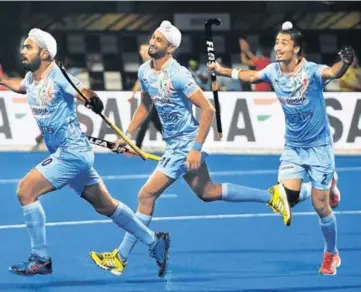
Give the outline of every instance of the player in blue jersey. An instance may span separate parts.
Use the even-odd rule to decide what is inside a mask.
[[[2,79],[0,82],[15,92],[26,93],[32,111],[51,155],[30,171],[21,181],[18,186],[17,195],[23,210],[27,229],[31,239],[31,256],[25,262],[11,266],[10,271],[16,274],[26,276],[52,273],[52,261],[48,252],[47,246],[45,224],[45,213],[39,200],[40,196],[68,185],[80,196],[91,204],[98,213],[110,217],[115,224],[134,235],[145,244],[149,246],[150,253],[155,259],[160,268],[166,265],[170,234],[152,231],[137,218],[129,207],[111,197],[101,179],[93,166],[94,154],[86,137],[82,132],[76,114],[76,98],[79,98],[76,92],[61,73],[54,60],[57,50],[56,40],[48,33],[39,29],[32,29],[24,43],[21,53],[22,63],[25,69],[29,71],[23,79]],[[99,97],[92,91],[85,89],[76,78],[70,76],[74,82],[89,100],[85,105],[100,114],[103,110],[103,104]]]
[[[285,114],[286,130],[285,138],[286,142],[284,151],[281,157],[278,178],[279,184],[284,186],[291,205],[297,204],[303,180],[309,179],[312,185],[312,203],[320,219],[320,224],[325,242],[325,249],[323,261],[318,273],[329,275],[335,275],[341,262],[337,246],[337,230],[336,219],[329,205],[331,184],[334,176],[335,166],[333,150],[333,142],[323,94],[324,87],[328,80],[335,79],[342,77],[352,63],[354,56],[353,48],[346,47],[339,52],[341,60],[331,67],[316,64],[305,59],[302,53],[302,34],[292,26],[291,22],[285,22],[277,35],[275,43],[276,62],[269,65],[261,71],[229,69],[222,67],[218,64],[208,64],[209,70],[213,70],[222,75],[248,82],[266,81],[272,84]],[[303,190],[304,198],[311,192]]]
[[[229,183],[215,184],[211,180],[205,161],[207,154],[201,149],[211,126],[214,113],[214,109],[187,69],[179,64],[172,56],[181,43],[181,32],[168,21],[163,21],[159,28],[154,32],[149,43],[149,53],[151,60],[147,61],[139,68],[138,75],[142,92],[142,101],[138,107],[128,128],[129,137],[133,136],[146,117],[150,109],[145,106],[152,103],[157,109],[163,128],[163,138],[166,143],[165,152],[157,167],[146,183],[141,189],[138,195],[139,206],[136,215],[146,226],[151,222],[156,201],[160,194],[180,177],[184,178],[186,182],[198,197],[205,202],[209,202],[221,200],[231,202],[258,202],[267,204],[281,214],[285,225],[291,225],[291,213],[286,194],[283,189],[282,185],[275,186],[268,191],[246,187]],[[119,247],[113,251],[113,257],[104,258],[103,253],[91,253],[92,259],[100,266],[110,269],[114,268],[121,270],[125,268],[128,257],[137,240],[133,235],[127,233]],[[200,109],[201,115],[199,124],[193,115],[192,110],[193,104]],[[114,267],[112,260],[119,256],[122,260],[121,265]],[[117,140],[117,146],[121,144],[123,140]]]

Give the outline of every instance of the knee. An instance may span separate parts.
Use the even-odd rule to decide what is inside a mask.
[[[314,208],[316,212],[320,217],[324,217],[329,215],[332,211],[331,210],[326,196],[324,195],[322,196],[313,196],[312,199],[312,203]]]
[[[208,194],[201,193],[203,194],[197,194],[198,198],[202,200],[202,201],[207,203],[215,201],[215,199],[214,198],[207,195]]]
[[[25,185],[24,180],[21,180],[17,187],[17,189],[16,194],[18,199],[21,204],[21,205],[25,205],[29,204],[33,202],[31,194],[27,189]]]
[[[95,206],[93,206],[95,211],[99,214],[105,216],[109,217],[114,214],[115,211],[117,207],[116,205],[107,207],[103,206],[101,207]]]
[[[94,209],[98,214],[109,217],[112,215],[113,215],[117,208],[118,204],[118,202],[114,199],[112,198],[106,202],[99,204],[95,204],[93,205]]]
[[[111,216],[115,211],[117,207],[118,203],[118,201],[113,198],[108,192],[104,185],[102,184],[97,184],[88,187],[84,190],[82,194],[82,198],[89,202],[95,211],[99,214],[105,216]]]
[[[287,198],[291,208],[292,208],[299,202],[300,196],[300,190],[294,190],[290,189],[285,186],[283,186],[287,196]]]
[[[206,202],[206,203],[215,201],[219,199],[219,196],[214,192],[215,188],[212,186],[208,186],[201,189],[195,189],[194,191],[198,198],[204,202]]]
[[[158,196],[156,193],[152,192],[151,192],[145,188],[142,188],[139,193],[138,196],[138,201],[140,205],[147,205],[154,204]]]

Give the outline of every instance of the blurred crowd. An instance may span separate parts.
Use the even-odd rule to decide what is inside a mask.
[[[275,60],[273,49],[265,46],[255,47],[252,48],[245,38],[239,38],[239,61],[237,66],[241,69],[261,70]],[[361,91],[361,70],[359,62],[356,57],[353,64],[348,70],[346,74],[339,80],[332,80],[326,87],[325,91]],[[270,84],[263,82],[256,84],[249,84],[229,78],[218,76],[217,79],[219,91],[271,91],[273,90]],[[191,58],[183,65],[187,66],[197,83],[202,89],[206,91],[210,90],[211,83],[209,74],[207,70],[207,64],[196,58]],[[95,84],[98,80],[92,80],[90,75],[86,73],[98,69],[94,68],[101,62],[94,59],[88,59],[86,68],[80,68],[74,65],[75,63],[67,57],[63,60],[65,66],[71,74],[77,77],[83,82],[85,86],[90,86],[90,84]],[[147,53],[148,45],[144,43],[139,46],[139,59],[142,63],[149,58]],[[132,93],[131,100],[139,89],[139,84],[137,81],[132,88]],[[232,67],[232,65],[224,62],[220,56],[216,61],[225,66]],[[20,77],[18,73],[10,72],[7,74],[11,77]],[[6,75],[0,63],[0,76]],[[7,90],[5,87],[0,85],[0,90]],[[86,76],[86,78],[81,77]]]

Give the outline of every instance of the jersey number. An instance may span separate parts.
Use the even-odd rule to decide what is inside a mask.
[[[43,166],[45,166],[51,163],[53,160],[52,158],[48,158],[44,160],[41,164]]]
[[[166,167],[166,166],[170,160],[170,158],[164,157],[163,156],[160,162],[160,164],[162,167]]]
[[[323,174],[323,179],[321,183],[321,184],[326,185],[327,184],[326,181],[328,177],[328,175],[327,174]]]

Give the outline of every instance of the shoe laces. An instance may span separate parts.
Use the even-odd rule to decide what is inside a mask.
[[[105,252],[102,254],[103,260],[113,260],[115,258],[115,254],[111,252]]]
[[[276,202],[275,203],[271,202],[270,201],[269,205],[273,211],[273,212],[278,213],[283,213],[281,214],[286,215],[286,211],[283,204],[282,203],[281,199],[278,198]]]

